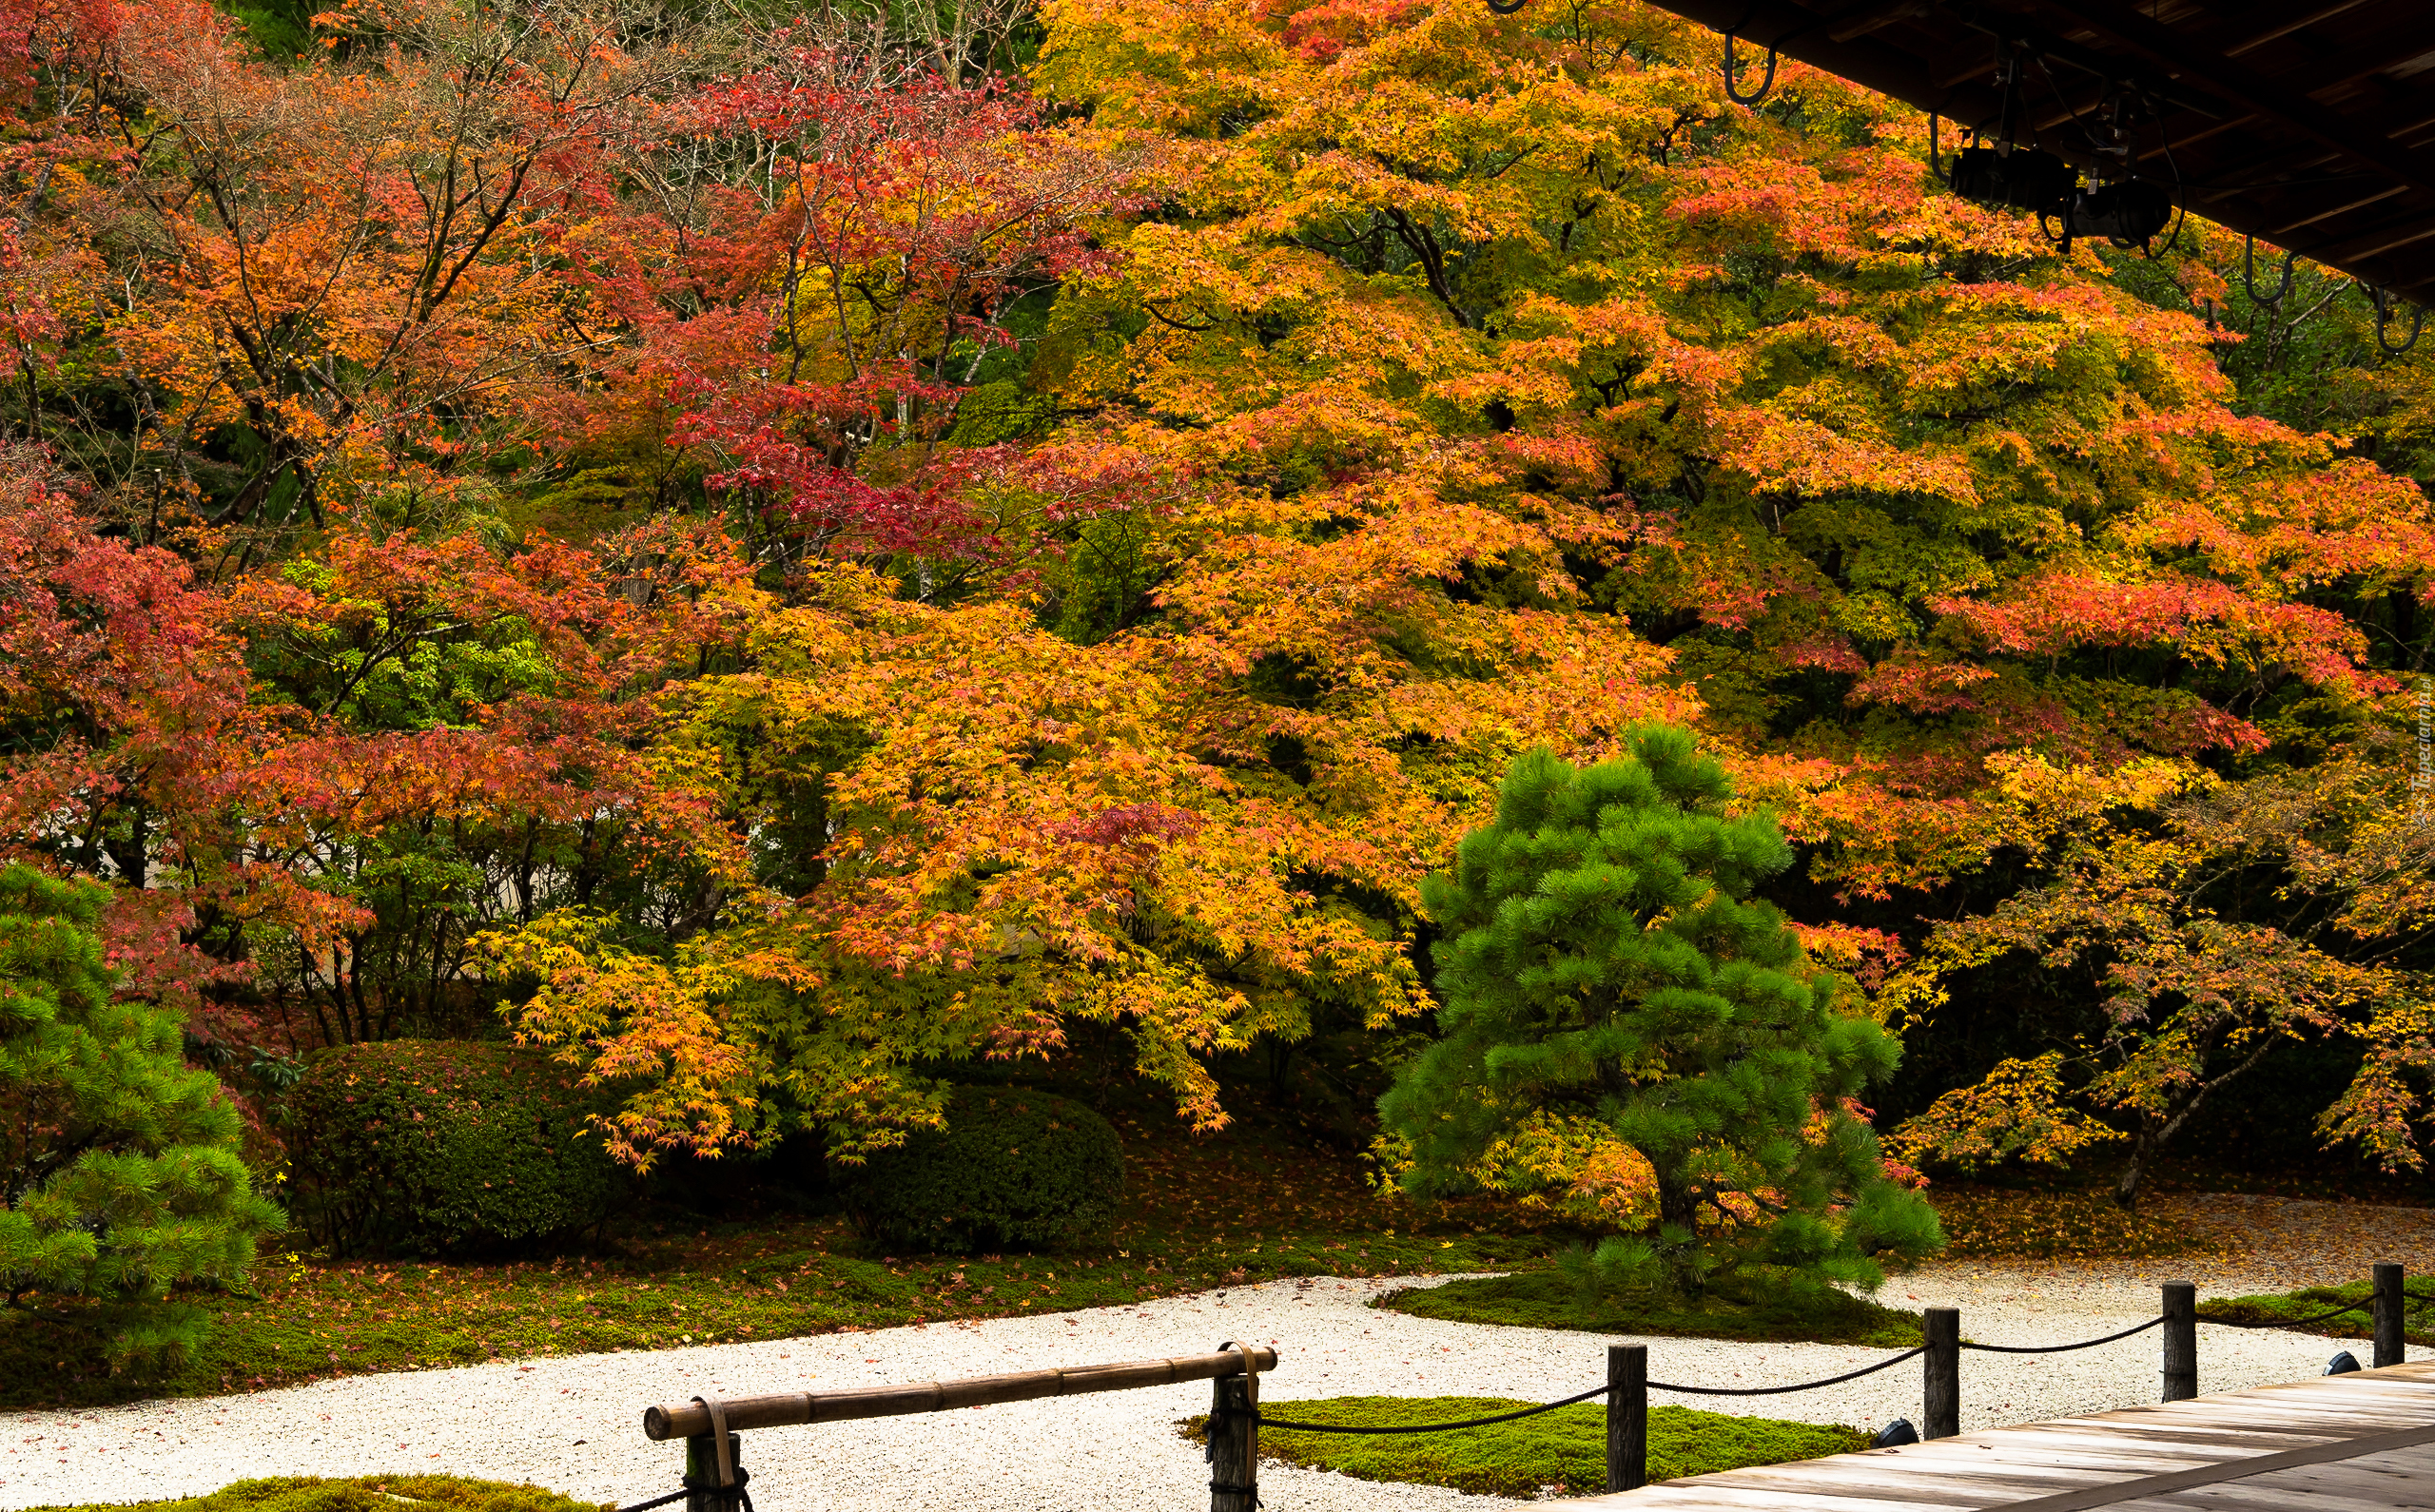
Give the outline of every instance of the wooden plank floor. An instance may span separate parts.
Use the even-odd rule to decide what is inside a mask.
[[[2435,1363],[2420,1363],[1962,1435],[1928,1443],[1677,1480],[1636,1490],[1548,1504],[1549,1512],[1946,1512],[1991,1507],[2028,1512],[2376,1512],[2435,1508]]]

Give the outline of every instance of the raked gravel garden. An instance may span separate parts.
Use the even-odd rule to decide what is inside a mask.
[[[253,1394],[9,1414],[0,1464],[0,1509],[198,1495],[248,1476],[448,1473],[536,1483],[580,1499],[629,1505],[674,1488],[682,1448],[642,1438],[642,1408],[696,1395],[844,1388],[1207,1351],[1227,1339],[1275,1345],[1281,1365],[1262,1385],[1269,1400],[1355,1395],[1489,1395],[1548,1400],[1584,1390],[1603,1379],[1605,1335],[1430,1320],[1367,1306],[1412,1279],[1304,1277],[1082,1311],[653,1351],[549,1357],[453,1369],[348,1377]],[[1208,1405],[1208,1386],[1194,1385],[747,1434],[744,1446],[757,1512],[1040,1512],[1195,1507],[1206,1497],[1207,1468],[1177,1425]],[[1965,1339],[2021,1344],[2062,1342],[2110,1332],[2153,1313],[2157,1281],[2195,1275],[2203,1298],[2291,1284],[2289,1273],[2163,1261],[2023,1269],[1944,1263],[1894,1278],[1878,1299],[1892,1308],[1960,1307]],[[2153,1401],[2157,1386],[2156,1339],[2147,1334],[2066,1355],[2010,1357],[1965,1351],[1962,1364],[1964,1430]],[[1658,1338],[1647,1341],[1654,1380],[1758,1386],[1828,1376],[1884,1355],[1877,1348]],[[2316,1374],[2342,1343],[2312,1335],[2200,1325],[2201,1389],[2211,1392]],[[1271,1464],[1261,1469],[1265,1504],[1275,1512],[1484,1506],[1500,1501],[1432,1486],[1377,1483]],[[1874,1427],[1919,1413],[1919,1369],[1910,1364],[1847,1384],[1748,1404],[1770,1417]]]

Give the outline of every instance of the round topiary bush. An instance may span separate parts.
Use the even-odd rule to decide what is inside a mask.
[[[315,1056],[288,1099],[298,1207],[311,1236],[336,1253],[441,1253],[562,1238],[601,1222],[626,1188],[625,1176],[586,1126],[587,1115],[606,1106],[602,1095],[577,1087],[571,1072],[539,1054],[494,1044],[402,1040],[341,1047]]]
[[[903,1145],[875,1153],[844,1181],[850,1209],[866,1234],[891,1244],[940,1251],[1060,1247],[1103,1240],[1111,1233],[1123,1188],[1123,1149],[1113,1127],[1096,1113],[1068,1099],[1025,1089],[966,1088],[950,1093],[944,1130],[916,1131]]]

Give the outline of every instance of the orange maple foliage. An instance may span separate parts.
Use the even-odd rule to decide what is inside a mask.
[[[2181,999],[2230,992],[2202,962],[2302,959],[2185,887],[2186,860],[2142,848],[2201,791],[2267,813],[2315,761],[2363,793],[2426,660],[2435,511],[2390,456],[2261,417],[2228,374],[2221,237],[2172,267],[2173,293],[1937,189],[1915,113],[1789,62],[1763,109],[1725,98],[1712,33],[1627,0],[1496,14],[1473,0],[1048,0],[1029,69],[991,72],[1002,47],[822,24],[644,27],[593,0],[369,4],[324,21],[319,56],[270,64],[204,5],[88,0],[24,10],[0,58],[11,119],[0,269],[0,417],[29,443],[10,454],[7,843],[140,893],[141,935],[232,1044],[464,1028],[518,972],[515,1026],[634,1094],[611,1132],[625,1155],[739,1146],[800,1122],[851,1154],[930,1117],[961,1059],[1055,1055],[1117,1035],[1198,1127],[1223,1123],[1216,1064],[1251,1044],[1352,1033],[1384,1045],[1431,1005],[1418,888],[1529,746],[1595,760],[1641,719],[1692,721],[1805,850],[1794,902],[1815,953],[1906,1010],[2128,887],[2180,922],[2083,953],[2157,1017],[2115,1014],[2119,1110],[2224,1066],[2230,1039],[2174,1069],[2153,1057]],[[2420,863],[2354,800],[2270,866],[2339,929],[2236,1033],[2365,1033],[2378,1049],[2337,1130],[2396,1152],[2417,1114]],[[2395,365],[2371,435],[2406,439],[2419,367]],[[2104,789],[2094,808],[2024,797],[2039,771]],[[1979,932],[1930,938],[1921,910],[1960,897]],[[2365,1009],[2353,970],[2406,988]]]

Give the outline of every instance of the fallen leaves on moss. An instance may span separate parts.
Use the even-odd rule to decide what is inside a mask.
[[[1449,1432],[1401,1435],[1335,1435],[1262,1426],[1258,1442],[1263,1459],[1378,1481],[1447,1486],[1466,1493],[1529,1499],[1546,1495],[1590,1495],[1605,1490],[1606,1443],[1605,1406],[1594,1400],[1516,1421]],[[1869,1446],[1870,1437],[1855,1428],[1728,1415],[1662,1405],[1649,1409],[1647,1427],[1647,1474],[1651,1482],[1848,1452]],[[1516,1410],[1535,1403],[1496,1397],[1362,1397],[1262,1403],[1262,1415],[1312,1423],[1386,1425],[1458,1421]],[[1198,1443],[1205,1438],[1205,1414],[1180,1425],[1183,1434]]]
[[[343,1479],[298,1477],[242,1481],[205,1496],[134,1502],[37,1509],[33,1512],[401,1512],[401,1508],[420,1508],[424,1512],[608,1512],[614,1504],[581,1502],[536,1486],[445,1476],[371,1476]]]
[[[2364,1281],[2346,1285],[2304,1288],[2288,1293],[2252,1295],[2200,1302],[2196,1312],[2203,1321],[2243,1325],[2283,1324],[2302,1332],[2333,1338],[2363,1339],[2373,1338],[2372,1313],[2367,1306],[2373,1293],[2372,1282]],[[2404,1333],[2407,1343],[2435,1346],[2435,1277],[2409,1277],[2405,1279]],[[2355,1305],[2355,1309],[2328,1318],[2320,1316],[2344,1304]],[[2317,1320],[2294,1324],[2301,1319]]]
[[[1929,1193],[1950,1243],[1940,1258],[2110,1259],[2185,1254],[2208,1249],[2208,1241],[2183,1224],[2153,1213],[2123,1211],[2103,1194],[2089,1192],[2016,1190],[1956,1185],[1932,1188]]]

